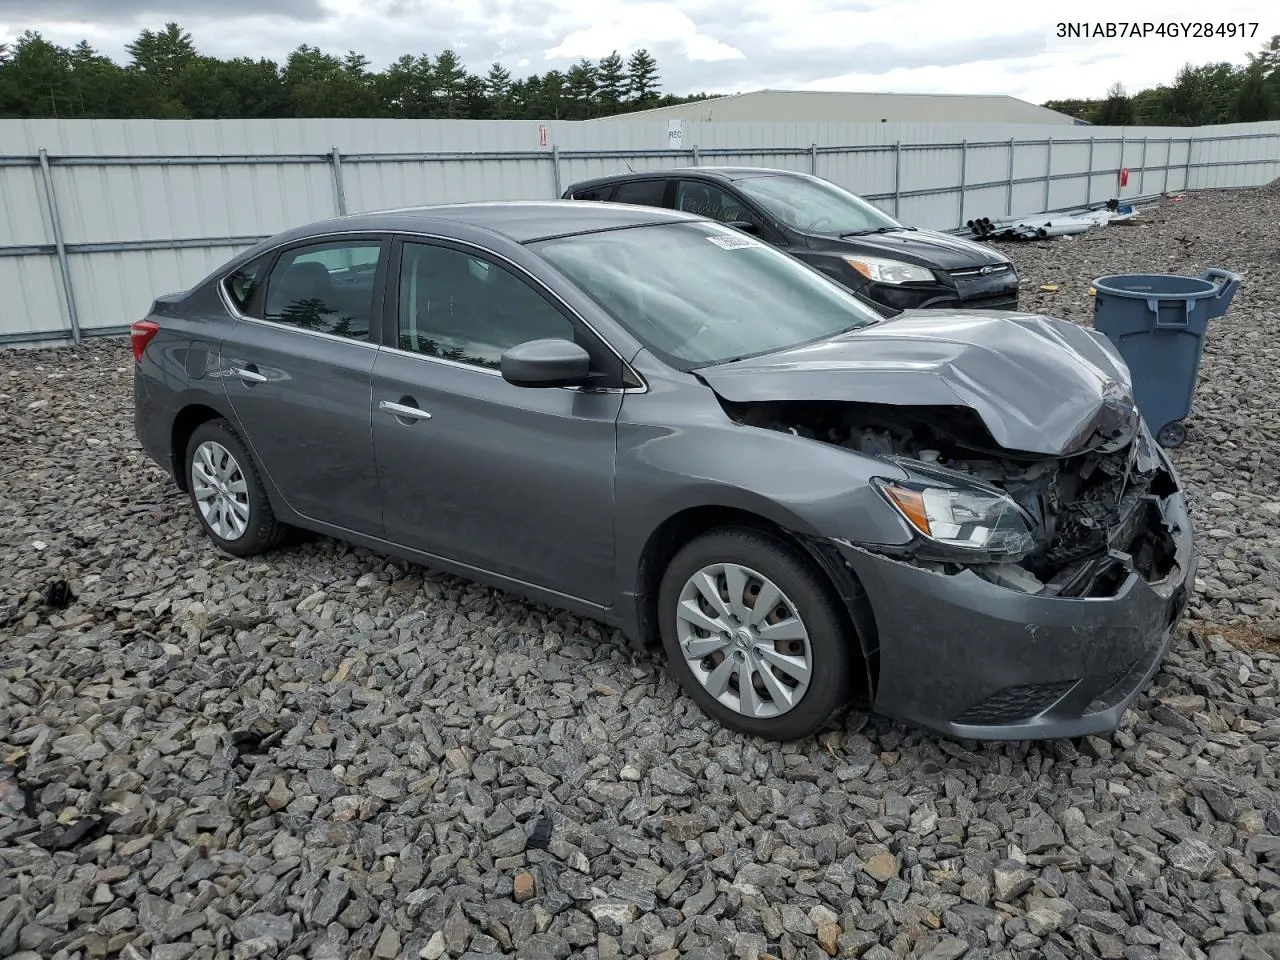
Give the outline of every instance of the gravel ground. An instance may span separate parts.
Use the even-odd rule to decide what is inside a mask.
[[[1205,558],[1193,615],[1157,681],[1112,737],[1033,745],[959,744],[858,715],[817,740],[782,747],[735,736],[704,720],[651,658],[629,656],[595,624],[322,539],[249,562],[214,554],[187,506],[133,444],[130,357],[123,343],[0,355],[0,822],[0,957],[301,958],[829,957],[1280,958],[1280,804],[1277,799],[1280,578],[1277,462],[1280,313],[1266,281],[1277,274],[1277,192],[1193,195],[1135,224],[1068,241],[1009,245],[1031,289],[1055,281],[1058,293],[1030,296],[1028,307],[1086,320],[1092,276],[1131,269],[1186,272],[1219,265],[1249,274],[1229,316],[1212,327],[1191,439],[1175,456],[1192,491]],[[57,579],[70,581],[74,599],[63,609],[45,591]]]

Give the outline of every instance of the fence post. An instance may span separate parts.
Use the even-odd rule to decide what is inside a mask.
[[[1194,134],[1187,139],[1187,153],[1184,171],[1184,184],[1182,188],[1184,192],[1190,189],[1190,172],[1192,160],[1193,147],[1196,139]]]
[[[896,140],[894,147],[894,216],[896,219],[899,215],[901,186],[901,140]]]
[[[816,143],[812,143],[810,149],[810,174],[816,176],[818,171],[818,147]]]
[[[340,151],[339,147],[333,146],[330,156],[337,211],[340,216],[345,216],[348,212],[347,207]]]
[[[47,208],[50,219],[56,253],[59,264],[63,290],[63,294],[67,309],[73,343],[77,345],[81,344],[82,339],[66,249],[61,228],[58,208],[53,180],[46,148],[42,146],[38,150],[39,160],[46,197]]]
[[[553,179],[554,199],[559,199],[562,193],[560,161],[558,144],[552,144],[551,156]]]
[[[965,222],[964,214],[965,208],[965,192],[967,176],[967,140],[963,138],[960,145],[961,153],[961,163],[959,187],[959,213],[958,224],[963,226]]]
[[[1167,141],[1166,156],[1164,166],[1164,174],[1161,194],[1167,194],[1169,186],[1169,174],[1172,163],[1172,148],[1173,138],[1169,137]]]
[[[700,166],[700,147],[695,143],[692,147],[692,166]]]
[[[1006,186],[1006,207],[1005,214],[1007,218],[1012,215],[1012,199],[1014,183],[1016,140],[1014,137],[1010,137],[1009,142],[1008,165],[1008,178]]]
[[[1089,147],[1088,156],[1088,164],[1085,206],[1089,206],[1092,202],[1092,183],[1094,167],[1095,143],[1095,138],[1091,135],[1088,140]]]
[[[1145,172],[1148,144],[1149,137],[1144,137],[1142,143],[1142,149],[1140,158],[1139,185],[1138,196],[1144,196]]]
[[[1051,136],[1047,141],[1046,164],[1044,182],[1044,190],[1043,211],[1047,213],[1050,209],[1050,194],[1052,167],[1053,139]]]

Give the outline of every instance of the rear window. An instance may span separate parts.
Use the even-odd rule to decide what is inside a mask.
[[[614,202],[659,207],[663,206],[666,185],[666,181],[661,179],[623,182],[618,187]]]

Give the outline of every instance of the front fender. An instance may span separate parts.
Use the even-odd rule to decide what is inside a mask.
[[[641,558],[650,537],[675,515],[699,507],[731,508],[751,513],[804,538],[843,539],[861,543],[903,545],[913,538],[906,524],[869,483],[873,476],[904,477],[908,474],[899,467],[836,446],[790,434],[734,423],[716,404],[715,415],[676,428],[637,424],[620,417],[618,433],[616,556],[620,593],[633,592]]]

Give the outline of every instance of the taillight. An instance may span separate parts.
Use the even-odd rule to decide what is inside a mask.
[[[130,329],[131,345],[136,364],[140,362],[146,347],[159,331],[159,326],[155,322],[148,320],[133,322]]]

